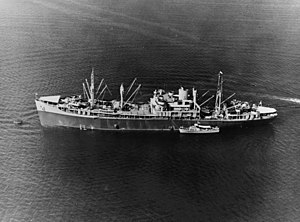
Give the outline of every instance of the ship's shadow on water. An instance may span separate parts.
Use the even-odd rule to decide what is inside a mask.
[[[263,207],[264,192],[268,189],[268,179],[272,177],[267,161],[269,155],[269,143],[275,138],[272,125],[251,128],[226,130],[219,134],[188,136],[170,133],[80,131],[76,129],[68,129],[54,128],[41,130],[44,138],[45,168],[56,174],[58,179],[57,185],[65,184],[65,188],[62,192],[62,196],[66,196],[73,201],[77,201],[84,206],[80,210],[87,214],[92,213],[84,219],[102,216],[102,212],[110,213],[107,217],[119,219],[159,219],[180,221],[184,220],[191,221],[195,218],[201,218],[205,221],[229,220],[233,218],[251,218],[258,214]],[[61,210],[67,210],[73,207],[71,202],[62,206]]]

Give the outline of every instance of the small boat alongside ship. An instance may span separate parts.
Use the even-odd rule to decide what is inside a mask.
[[[220,131],[219,127],[214,127],[206,125],[201,125],[197,123],[195,123],[195,124],[189,127],[185,128],[186,127],[181,127],[179,128],[179,132],[183,134],[204,134],[215,133],[219,133]]]
[[[108,88],[104,83],[104,79],[102,79],[96,91],[94,81],[94,68],[91,74],[91,79],[90,84],[87,80],[83,84],[83,94],[74,96],[68,96],[64,97],[60,95],[42,96],[36,96],[35,102],[39,117],[42,126],[53,127],[60,126],[77,128],[87,130],[126,130],[149,131],[157,130],[162,131],[178,131],[181,127],[186,128],[195,124],[206,125],[213,127],[239,127],[269,123],[277,117],[277,113],[276,109],[264,106],[260,103],[257,105],[235,99],[228,101],[236,94],[234,94],[223,100],[223,73],[220,71],[218,75],[218,84],[216,94],[211,96],[202,103],[197,96],[197,91],[194,87],[190,94],[182,86],[176,93],[173,91],[166,91],[162,89],[155,89],[152,96],[147,102],[141,103],[136,103],[133,101],[142,85],[140,83],[135,90],[131,90],[136,80],[135,78],[125,93],[123,83],[120,87],[120,99],[104,100],[103,95]],[[215,97],[214,107],[206,105]],[[130,96],[129,91],[133,91]]]

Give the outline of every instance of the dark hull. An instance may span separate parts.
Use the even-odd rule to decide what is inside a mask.
[[[244,120],[222,120],[212,119],[208,120],[200,119],[202,120],[195,119],[191,120],[187,119],[169,119],[165,118],[137,119],[106,117],[102,117],[88,118],[84,116],[73,116],[54,113],[42,111],[38,111],[40,120],[42,126],[47,126],[51,127],[58,126],[86,129],[109,130],[136,130],[140,131],[144,130],[155,131],[153,130],[163,131],[178,130],[180,126],[187,127],[192,125],[197,122],[202,125],[206,125],[217,126],[221,128],[228,127],[241,127],[262,124],[268,123],[274,119]]]

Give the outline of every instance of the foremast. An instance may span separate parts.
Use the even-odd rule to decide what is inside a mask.
[[[218,83],[216,95],[215,106],[215,114],[216,116],[220,115],[221,111],[222,98],[223,90],[223,73],[220,71],[218,75]]]

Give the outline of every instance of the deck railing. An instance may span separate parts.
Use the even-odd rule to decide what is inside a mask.
[[[60,110],[69,113],[85,116],[105,117],[118,118],[139,119],[199,119],[201,115],[197,112],[191,111],[179,112],[181,111],[166,111],[158,112],[155,114],[153,114],[145,112],[126,112],[128,113],[122,112],[106,112],[101,110],[81,109],[62,107],[58,107]]]

